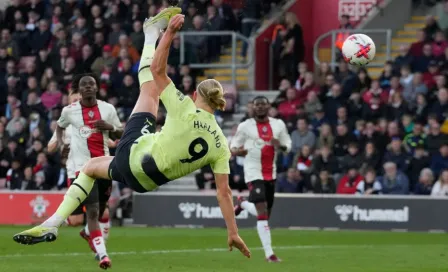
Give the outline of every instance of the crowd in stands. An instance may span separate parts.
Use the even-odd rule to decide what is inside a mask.
[[[6,185],[0,182],[0,190],[6,186],[13,189],[61,189],[66,187],[66,171],[57,154],[48,154],[46,146],[54,131],[62,109],[68,102],[68,94],[74,74],[94,72],[101,77],[101,86],[97,97],[114,105],[117,109],[121,121],[125,124],[139,93],[137,71],[144,42],[143,24],[145,18],[153,16],[161,9],[173,4],[178,4],[186,15],[183,31],[215,31],[224,30],[241,31],[248,36],[261,18],[277,1],[246,0],[247,5],[241,6],[241,1],[205,0],[186,0],[182,1],[164,0],[49,0],[12,0],[5,10],[0,10],[0,174],[0,180],[7,179]],[[175,38],[170,51],[168,73],[178,88],[187,95],[193,93],[196,85],[196,75],[200,72],[191,70],[188,63],[215,61],[228,41],[223,37],[192,36],[186,38],[186,63],[180,64],[180,38]],[[164,113],[160,111],[158,124],[163,125]]]
[[[327,63],[323,63],[312,72],[304,61],[299,63],[296,70],[298,75],[293,81],[286,74],[279,84],[280,93],[270,109],[270,116],[283,119],[291,133],[292,149],[289,154],[280,154],[277,164],[277,169],[280,174],[277,183],[277,192],[308,193],[425,195],[448,196],[448,44],[445,33],[447,29],[442,29],[434,17],[428,15],[425,28],[417,32],[418,40],[409,47],[403,45],[399,57],[385,63],[383,72],[378,79],[372,79],[365,68],[354,71],[342,60],[335,71],[331,71]],[[239,173],[233,182],[238,182],[242,177],[242,158],[235,158],[234,173]],[[246,118],[253,116],[252,106],[249,102]]]

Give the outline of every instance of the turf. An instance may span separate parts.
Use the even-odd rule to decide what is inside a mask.
[[[186,229],[120,228],[112,228],[108,248],[113,262],[112,271],[126,272],[149,271],[191,272],[236,271],[252,272],[273,271],[298,271],[315,272],[319,271],[342,272],[418,272],[448,271],[448,236],[444,234],[369,232],[333,232],[272,230],[274,245],[278,247],[275,251],[279,257],[283,259],[282,263],[265,263],[256,230],[241,230],[241,235],[251,248],[253,255],[251,259],[245,259],[237,252],[226,252],[226,232],[221,229]],[[79,236],[77,228],[62,228],[57,242],[30,246],[19,245],[13,242],[12,235],[24,228],[12,227],[0,227],[0,271],[16,272],[43,271],[47,272],[58,271],[101,271],[84,241]]]

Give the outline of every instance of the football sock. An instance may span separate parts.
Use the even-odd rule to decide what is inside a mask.
[[[84,228],[84,230],[87,236],[90,236],[90,231],[88,227],[88,224],[86,224]]]
[[[257,229],[265,254],[266,258],[268,258],[272,255],[274,254],[271,243],[271,236],[270,229],[268,223],[268,221],[263,218],[257,220]]]
[[[102,238],[103,236],[104,240],[108,240],[110,228],[111,226],[109,218],[106,219],[101,219],[99,223],[102,234]]]
[[[138,72],[138,76],[141,87],[145,83],[153,80],[153,76],[150,70],[150,67],[152,63],[155,51],[156,43],[158,39],[160,31],[157,27],[153,26],[146,29],[144,33],[145,37],[144,46],[142,54],[140,61]]]
[[[78,177],[75,181],[69,188],[66,193],[62,202],[55,213],[42,224],[42,226],[49,227],[59,227],[69,216],[85,199],[91,191],[94,184],[95,180],[81,172]]]
[[[241,208],[243,208],[243,209],[248,211],[251,215],[256,216],[258,216],[256,208],[254,203],[249,202],[249,201],[246,200],[241,203]]]
[[[99,256],[101,260],[104,256],[107,256],[107,254],[104,240],[102,236],[101,230],[96,230],[91,232],[90,237],[91,240],[93,245],[94,245],[96,252]]]

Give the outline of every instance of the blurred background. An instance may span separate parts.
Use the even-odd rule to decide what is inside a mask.
[[[448,1],[424,0],[404,1],[396,0],[181,0],[179,4],[186,16],[183,28],[173,43],[168,61],[168,73],[180,91],[191,96],[197,83],[207,78],[215,78],[224,85],[228,102],[226,111],[216,113],[217,119],[230,140],[238,124],[253,115],[251,100],[255,95],[266,95],[272,103],[269,116],[284,119],[292,138],[292,152],[279,156],[277,189],[279,193],[309,194],[372,194],[448,196],[448,96],[447,83],[448,61]],[[0,73],[0,191],[0,204],[8,205],[11,189],[16,193],[28,191],[32,200],[46,191],[62,195],[67,186],[65,164],[58,154],[50,154],[45,150],[62,109],[68,102],[68,92],[74,74],[92,72],[101,76],[101,86],[98,97],[116,106],[121,121],[125,124],[139,93],[137,71],[144,40],[142,25],[144,20],[170,4],[165,0],[14,0],[1,2]],[[376,58],[365,68],[350,67],[340,58],[340,47],[347,36],[357,32],[370,35],[376,44]],[[207,168],[161,187],[160,192],[197,192],[206,194],[215,188],[211,168]],[[110,204],[114,215],[121,223],[132,216],[133,198],[131,189],[115,182]],[[245,192],[242,157],[231,158],[231,187],[237,192]],[[26,214],[30,208],[29,199],[17,209]],[[157,125],[163,126],[165,113],[162,106]]]

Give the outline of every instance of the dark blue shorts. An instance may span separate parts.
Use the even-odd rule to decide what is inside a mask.
[[[132,189],[137,192],[142,193],[147,191],[138,181],[132,173],[130,166],[130,156],[131,148],[137,139],[143,135],[156,132],[156,120],[155,116],[147,112],[139,112],[131,115],[126,125],[122,136],[117,147],[114,158],[109,167],[109,174],[110,178],[119,182],[124,182]]]

